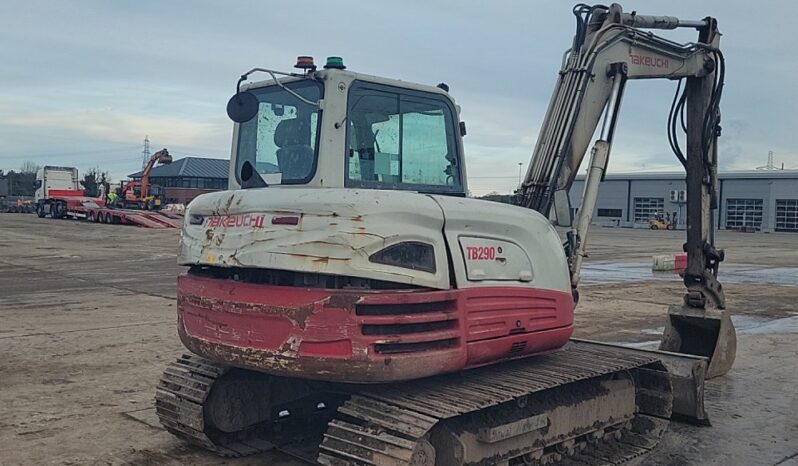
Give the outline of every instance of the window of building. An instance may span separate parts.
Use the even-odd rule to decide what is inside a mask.
[[[658,214],[662,214],[664,210],[664,198],[636,197],[634,200],[634,222],[648,224],[649,220]]]
[[[758,231],[761,227],[763,215],[763,199],[727,199],[726,224],[726,229],[743,229],[752,228]]]
[[[776,231],[798,232],[798,199],[776,199],[776,220],[775,227]]]
[[[622,209],[613,209],[599,208],[597,212],[597,216],[600,217],[609,217],[618,218],[622,217]]]

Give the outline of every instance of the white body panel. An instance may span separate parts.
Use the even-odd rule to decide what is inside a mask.
[[[49,198],[49,190],[80,190],[78,169],[74,167],[66,167],[46,166],[39,169],[36,176],[37,184],[37,188],[35,192],[35,200],[38,201]]]
[[[522,286],[570,292],[570,282],[565,258],[558,234],[543,216],[527,209],[480,200],[396,191],[271,187],[205,194],[196,198],[189,206],[183,231],[179,260],[179,264],[286,270],[364,278],[441,289],[487,286]],[[415,241],[433,245],[435,252],[436,272],[432,273],[370,262],[369,256],[385,248],[404,241]],[[276,217],[299,217],[296,225],[274,225],[271,220]],[[480,248],[485,255],[469,258],[468,247]],[[453,262],[454,277],[450,277],[449,259]],[[198,221],[202,215],[202,224],[191,224],[191,219]]]
[[[559,236],[547,218],[535,211],[511,205],[474,199],[443,196],[432,196],[443,209],[446,221],[445,230],[448,243],[452,250],[452,259],[456,282],[460,288],[479,286],[526,286],[570,292],[571,288],[567,262]]]
[[[189,205],[184,226],[178,262],[184,265],[201,264],[228,267],[261,268],[358,277],[442,289],[450,288],[446,250],[442,234],[443,215],[437,203],[427,196],[409,192],[339,189],[271,187],[205,194],[198,197]],[[401,241],[418,241],[432,245],[435,251],[436,273],[431,273],[369,262],[369,257],[376,252]],[[296,217],[300,217],[297,225],[273,225],[273,217]],[[191,225],[191,216],[204,216],[202,225]]]

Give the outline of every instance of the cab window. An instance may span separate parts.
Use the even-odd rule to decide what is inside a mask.
[[[460,175],[458,147],[456,143],[454,111],[450,102],[442,96],[384,86],[361,83],[355,83],[349,92],[346,178],[347,186],[358,186],[382,189],[405,189],[426,192],[458,193],[463,191]]]
[[[318,152],[317,143],[320,119],[319,108],[302,101],[281,87],[274,85],[250,90],[259,99],[259,110],[257,116],[240,125],[236,161],[237,165],[236,174],[239,179],[243,162],[249,161],[262,176],[266,176],[269,184],[305,184],[314,176]],[[316,101],[322,97],[322,85],[316,81],[304,80],[286,84],[286,86],[307,100]]]

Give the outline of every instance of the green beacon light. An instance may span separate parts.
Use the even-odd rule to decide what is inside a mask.
[[[329,56],[331,57],[327,57],[325,66],[323,67],[326,69],[346,69],[346,68],[341,57],[333,56]]]

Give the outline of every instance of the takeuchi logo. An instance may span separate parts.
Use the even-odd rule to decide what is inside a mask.
[[[255,215],[249,214],[244,214],[240,215],[210,216],[206,218],[206,227],[224,227],[228,228],[241,227],[262,227],[264,222],[265,216],[262,214]]]
[[[669,63],[668,59],[657,57],[648,56],[646,55],[630,54],[631,62],[634,65],[638,65],[655,68],[669,68]]]

